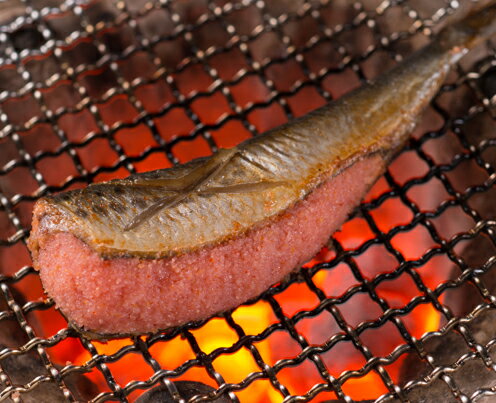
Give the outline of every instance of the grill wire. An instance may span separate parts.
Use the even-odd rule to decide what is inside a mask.
[[[54,312],[54,302],[43,296],[37,272],[31,267],[26,247],[32,203],[39,197],[116,176],[122,177],[150,166],[171,165],[195,156],[199,148],[205,155],[234,140],[222,140],[221,131],[233,124],[248,137],[297,116],[331,99],[361,83],[428,41],[433,32],[470,2],[444,1],[397,1],[262,0],[173,2],[168,0],[144,1],[25,0],[5,3],[0,29],[0,258],[2,269],[0,285],[5,302],[0,313],[0,379],[0,399],[10,401],[42,401],[41,389],[53,388],[64,396],[50,401],[132,401],[143,391],[159,385],[177,398],[177,384],[173,381],[193,368],[202,368],[216,386],[210,393],[197,395],[191,401],[212,400],[220,396],[237,402],[238,393],[265,379],[279,399],[289,402],[332,399],[351,401],[348,384],[372,372],[385,391],[376,401],[440,401],[488,401],[496,394],[494,313],[495,303],[490,277],[494,260],[494,216],[489,208],[495,177],[491,156],[495,148],[492,80],[495,50],[490,43],[460,64],[431,105],[416,134],[356,214],[370,233],[369,238],[351,247],[338,235],[330,239],[327,255],[287,278],[250,303],[268,305],[274,321],[256,334],[247,334],[232,311],[219,316],[235,336],[235,340],[206,353],[197,335],[215,319],[185,325],[172,331],[134,338],[112,353],[102,353],[98,344],[83,338],[63,321],[54,333],[47,333],[43,313]],[[258,369],[237,382],[228,382],[215,360],[246,350]],[[170,368],[155,355],[155,347],[179,338],[191,349],[192,357]],[[436,332],[414,334],[407,319],[418,307],[432,306],[442,323]],[[132,377],[130,383],[120,385],[112,369],[131,356],[139,356],[148,370],[146,378]],[[375,355],[375,343],[364,343],[365,334],[388,325],[401,337],[393,350]],[[283,331],[296,349],[269,363],[259,345]],[[414,257],[406,256],[396,240],[417,230],[427,234],[433,245]],[[72,340],[80,340],[80,349],[90,358],[81,364],[57,362],[50,351]],[[314,385],[299,391],[281,381],[283,371],[307,369],[309,362],[316,375]],[[361,259],[379,246],[395,261],[391,268],[369,276]],[[345,267],[353,282],[334,296],[315,279],[323,273],[335,273]],[[325,315],[333,319],[337,328],[315,343],[302,330],[302,325]],[[345,344],[362,357],[359,367],[336,374],[328,368],[329,360],[340,361],[340,347]],[[394,306],[380,288],[399,279],[409,279],[411,300]],[[411,193],[434,181],[442,188],[443,199],[425,209]],[[96,373],[107,386],[82,398],[73,386],[82,382],[78,374]],[[454,270],[441,281],[430,284],[421,268],[444,258]],[[376,213],[392,200],[401,205],[401,219],[385,230]],[[105,107],[124,98],[133,109],[132,117],[114,122],[105,116]],[[280,297],[296,286],[316,302],[290,310]],[[149,107],[145,89],[166,83],[169,98],[158,108]],[[358,296],[366,296],[371,302],[355,310],[380,309],[357,324],[349,316],[348,303],[357,304]],[[197,108],[200,101],[214,102],[220,96],[229,112],[208,118]],[[166,136],[160,119],[181,112],[183,127]],[[245,62],[230,77],[216,61],[219,55],[223,63],[236,53]],[[35,369],[18,382],[11,363],[24,357]],[[446,235],[438,222],[469,221],[469,230]],[[417,369],[401,379],[389,372],[390,365],[402,361]],[[66,129],[67,116],[91,119],[92,127],[74,127],[78,135]],[[128,130],[143,130],[138,152],[124,140]],[[410,176],[400,178],[393,167],[404,157],[412,164]],[[255,90],[257,82],[264,95],[241,100],[239,86]],[[198,73],[209,84],[187,92],[188,80]],[[141,58],[148,67],[137,75],[123,68]],[[443,150],[455,142],[454,152],[432,155],[429,146],[438,142]],[[449,347],[450,360],[431,347],[437,343]],[[469,167],[479,173],[467,183],[460,179]],[[473,304],[457,309],[450,293]],[[162,21],[167,15],[167,21],[150,30],[145,21]],[[80,58],[72,53],[77,46],[88,47]],[[335,55],[323,62],[315,54]],[[56,95],[62,86],[71,96]],[[391,20],[404,22],[391,30]],[[300,72],[285,80],[284,72]],[[161,45],[172,54],[164,58]],[[88,81],[99,79],[97,86],[89,86]],[[269,123],[256,116],[263,112]],[[40,400],[29,400],[30,391]]]

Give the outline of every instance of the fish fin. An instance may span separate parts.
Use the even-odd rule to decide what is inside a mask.
[[[129,224],[124,227],[124,231],[128,231],[138,227],[158,213],[161,210],[175,206],[194,193],[201,191],[203,187],[218,176],[226,166],[238,152],[236,147],[231,149],[222,149],[205,163],[180,179],[184,182],[182,188],[174,189],[179,193],[175,196],[171,197],[165,197],[160,199],[145,209],[133,218]],[[142,184],[147,184],[144,180]]]

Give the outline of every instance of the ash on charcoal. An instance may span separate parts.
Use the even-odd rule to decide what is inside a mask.
[[[173,397],[169,391],[165,386],[161,385],[150,390],[145,393],[139,398],[137,399],[136,403],[172,403],[176,402],[181,398],[186,400],[198,395],[207,395],[210,393],[215,391],[215,389],[202,383],[193,381],[178,381],[173,383],[180,395]],[[218,403],[228,403],[232,400],[225,396],[221,396],[213,400],[207,400]]]
[[[492,257],[496,255],[496,246],[493,239],[482,232],[480,235],[468,242],[464,243],[464,249],[460,254],[466,266],[472,269],[482,267]],[[446,291],[444,304],[449,307],[456,316],[463,316],[470,312],[476,305],[482,302],[481,293],[473,285],[466,283],[460,288]],[[464,132],[471,133],[471,136],[465,139],[469,145],[479,150],[485,142],[492,139],[493,133],[492,127],[494,116],[483,113],[468,121],[462,128]],[[468,201],[469,205],[485,220],[496,220],[496,206],[490,194],[491,189],[480,198],[476,193]],[[492,97],[496,88],[496,68],[480,69],[485,72],[478,81],[478,88],[485,97]],[[482,281],[482,285],[492,294],[496,294],[496,276],[494,276],[494,267],[486,268],[487,273],[479,276]],[[482,153],[483,160],[492,170],[496,169],[496,153]],[[460,276],[462,270],[458,267],[454,267],[450,278],[455,279]],[[496,326],[489,323],[487,331],[496,334]],[[464,174],[470,176],[477,173],[469,171]],[[465,105],[467,111],[469,106]]]
[[[448,385],[452,381],[463,395],[469,396],[483,388],[492,388],[496,386],[496,372],[486,365],[478,355],[463,361],[459,359],[474,353],[475,349],[470,348],[467,341],[456,327],[441,336],[433,337],[424,342],[424,349],[432,358],[432,367],[414,353],[410,354],[403,364],[400,376],[400,386],[412,380],[427,379],[433,368],[446,367],[456,368],[445,373],[452,379],[444,379],[442,374],[426,386],[419,385],[411,389],[406,397],[415,402],[430,402],[434,401],[451,402],[459,402]],[[475,271],[482,267],[487,272],[478,276],[482,286],[493,296],[496,292],[496,280],[494,265],[488,265],[489,260],[496,255],[496,248],[489,236],[481,235],[466,244],[460,255],[467,268]],[[483,301],[481,293],[476,287],[467,281],[463,286],[445,292],[443,304],[448,307],[456,317],[465,316]],[[475,343],[484,346],[496,336],[496,310],[490,309],[481,313],[464,326]],[[465,140],[476,148],[492,135],[492,131],[483,115],[469,121],[470,131],[475,135]],[[492,198],[487,196],[482,198],[475,198],[470,201],[472,207],[485,219],[495,219],[496,209]],[[479,88],[485,96],[490,97],[496,93],[496,69],[489,68],[479,81]],[[461,268],[455,265],[449,278],[456,279],[461,275]],[[496,157],[491,157],[485,161],[494,169],[496,165]],[[490,350],[489,355],[493,361],[496,357],[496,353]],[[494,401],[494,397],[488,397],[479,401]],[[465,175],[472,175],[469,170]]]
[[[0,361],[0,367],[8,376],[13,385],[25,385],[33,381],[36,377],[43,376],[50,376],[40,356],[34,351],[29,351],[25,353],[17,355],[10,355]],[[66,403],[67,399],[54,380],[40,383],[28,392],[22,393],[19,396],[24,403],[57,402]],[[0,328],[0,350],[7,348],[17,349],[29,341],[29,339],[27,335],[13,315],[6,319],[2,320]],[[77,373],[72,374],[64,377],[64,381],[74,397],[78,401],[88,401],[98,393],[96,386],[88,379],[84,375]],[[13,288],[9,288],[16,302],[22,306],[25,302],[21,294]],[[4,297],[0,295],[0,311],[9,311],[9,307]],[[0,390],[8,386],[0,382]],[[35,318],[29,318],[31,324],[35,324]],[[8,403],[12,399],[6,399]]]
[[[452,366],[464,355],[472,352],[462,335],[453,329],[444,335],[431,338],[424,343],[424,349],[433,359],[433,364],[436,368]],[[496,385],[496,373],[487,367],[479,357],[475,357],[465,362],[453,372],[449,372],[461,392],[470,396],[475,390],[485,387],[492,387]],[[496,319],[496,311],[490,310],[482,313],[466,326],[477,343],[484,344],[488,342],[488,333],[494,335]],[[432,372],[432,368],[424,363],[416,354],[412,354],[405,360],[400,377],[400,386],[413,379],[421,379],[428,376]],[[444,399],[452,398],[452,401],[456,401],[447,384],[442,379],[438,379],[425,387],[417,387],[412,389],[408,395],[414,401],[431,398],[445,396]]]
[[[50,376],[41,359],[33,353],[26,353],[20,355],[10,356],[0,361],[1,366],[14,385],[25,385],[33,381],[36,377],[43,376]],[[54,380],[40,383],[28,392],[21,393],[20,397],[24,403],[37,403],[41,402],[66,403],[67,399]],[[88,401],[98,393],[98,391],[93,383],[81,374],[73,374],[64,378],[65,383],[77,401]]]
[[[333,400],[322,402],[323,403],[348,403],[345,400],[341,399],[339,400]],[[354,402],[365,403],[372,403],[375,401],[373,400],[362,400],[360,401],[356,401]]]
[[[476,356],[465,361],[458,366],[455,371],[450,371],[449,375],[454,383],[464,395],[469,396],[481,388],[492,388],[496,386],[496,375],[494,371],[486,366],[480,357]],[[425,349],[433,358],[434,367],[445,366],[452,366],[465,354],[471,352],[463,337],[453,329],[445,335],[430,339],[425,344]],[[460,401],[453,394],[447,382],[443,380],[442,375],[426,386],[420,385],[413,388],[407,393],[407,398],[414,402],[429,402],[440,401],[449,403]],[[496,319],[496,313],[493,309],[481,314],[466,326],[477,343],[484,344],[488,339],[487,334],[489,328],[494,330]],[[402,371],[400,385],[412,379],[420,379],[428,374],[432,369],[428,369],[424,366],[421,370],[418,363],[419,359],[411,355],[405,361]],[[489,351],[492,359],[496,358],[496,352]]]

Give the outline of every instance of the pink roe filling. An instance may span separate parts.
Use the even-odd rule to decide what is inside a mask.
[[[68,232],[43,235],[36,265],[46,291],[69,319],[88,330],[100,333],[144,333],[179,325],[192,320],[204,319],[214,314],[234,307],[259,294],[317,253],[332,233],[338,229],[384,168],[380,156],[373,156],[358,162],[313,191],[309,196],[281,216],[237,238],[221,244],[177,257],[159,259],[119,258],[104,260],[84,243]]]

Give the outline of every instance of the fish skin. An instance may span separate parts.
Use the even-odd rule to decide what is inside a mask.
[[[185,254],[235,238],[281,215],[309,195],[315,188],[363,158],[379,152],[385,160],[390,159],[404,143],[415,126],[417,117],[440,87],[452,65],[471,48],[495,32],[496,7],[492,6],[442,31],[433,42],[380,78],[301,118],[245,142],[230,150],[222,150],[210,157],[195,160],[173,168],[144,173],[40,199],[34,209],[33,228],[37,228],[28,241],[35,261],[40,246],[38,240],[48,233],[71,232],[105,259],[120,257],[163,258]]]

